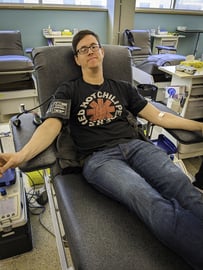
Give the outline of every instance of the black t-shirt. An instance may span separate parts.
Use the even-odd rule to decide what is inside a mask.
[[[92,85],[85,82],[81,78],[74,81],[64,82],[57,90],[55,96],[56,100],[71,101],[70,115],[69,123],[71,135],[80,154],[84,155],[88,155],[95,151],[115,146],[120,143],[124,143],[136,137],[134,131],[127,119],[128,110],[135,116],[146,106],[147,102],[143,97],[138,94],[137,90],[128,83],[127,82],[105,79],[103,85]],[[60,112],[58,116],[54,115],[54,117],[59,117],[60,119]],[[49,112],[49,117],[53,117]]]

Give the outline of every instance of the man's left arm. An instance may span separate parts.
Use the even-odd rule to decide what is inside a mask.
[[[194,131],[201,131],[203,136],[203,123],[197,121],[191,120],[174,115],[170,113],[160,111],[154,106],[150,103],[149,103],[139,112],[139,116],[154,124],[164,128],[179,129]]]

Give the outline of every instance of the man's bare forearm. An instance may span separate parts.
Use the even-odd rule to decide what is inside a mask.
[[[51,145],[59,133],[61,129],[62,125],[61,121],[58,119],[52,118],[48,118],[50,119],[45,120],[37,129],[30,140],[19,152],[9,153],[0,153],[0,178],[6,170],[10,168],[14,168],[31,159],[40,153],[44,150],[50,145]]]
[[[27,161],[31,159],[40,153],[44,150],[50,145],[51,145],[59,133],[61,129],[62,124],[61,124],[60,120],[53,118],[49,118],[41,125],[39,126],[33,135],[30,140],[19,152],[19,153],[23,158],[23,162]]]
[[[149,103],[144,107],[144,109],[138,114],[142,117],[154,124],[160,126],[164,128],[173,129],[180,129],[194,131],[199,131],[203,132],[203,123],[201,122],[196,121],[183,118],[166,112],[162,112],[155,107]]]

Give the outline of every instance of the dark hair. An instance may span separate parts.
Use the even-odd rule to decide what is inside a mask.
[[[81,40],[87,35],[91,35],[95,37],[98,42],[99,45],[100,43],[100,42],[99,38],[97,34],[90,30],[83,30],[79,31],[76,35],[74,35],[72,42],[72,47],[74,55],[78,54],[76,52],[77,45],[80,41]]]

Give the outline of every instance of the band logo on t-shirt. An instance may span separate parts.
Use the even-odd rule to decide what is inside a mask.
[[[115,96],[110,93],[104,91],[104,92],[99,91],[93,93],[84,100],[80,106],[80,109],[77,115],[78,115],[78,120],[82,125],[95,126],[103,125],[104,124],[109,123],[115,119],[122,114],[123,108],[122,106]]]

